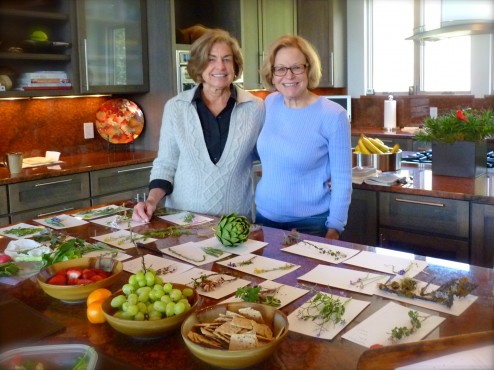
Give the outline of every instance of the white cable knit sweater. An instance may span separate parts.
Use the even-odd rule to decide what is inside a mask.
[[[196,108],[192,101],[196,88],[179,94],[165,104],[160,135],[158,155],[153,164],[150,180],[161,179],[170,181],[174,187],[173,194],[166,196],[165,206],[200,213],[220,215],[236,212],[240,215],[250,216],[252,204],[251,172],[257,138],[262,127],[265,113],[263,100],[237,87],[237,101],[232,113],[228,137],[221,159],[215,164],[210,160]]]

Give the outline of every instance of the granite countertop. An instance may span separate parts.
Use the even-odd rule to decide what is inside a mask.
[[[0,167],[0,185],[4,185],[34,180],[86,172],[142,163],[150,162],[154,160],[157,154],[155,151],[107,151],[103,152],[95,152],[66,156],[62,155],[60,158],[61,163],[54,164],[49,166],[45,165],[35,167],[25,168],[19,174],[11,175],[6,167]]]
[[[406,177],[408,183],[389,186],[380,186],[364,184],[353,184],[354,188],[414,195],[436,197],[457,200],[474,201],[480,203],[490,204],[494,205],[494,169],[487,169],[485,174],[475,178],[470,178],[443,176],[433,175],[432,169],[430,164],[414,164],[402,163],[399,171],[393,172],[399,175]]]

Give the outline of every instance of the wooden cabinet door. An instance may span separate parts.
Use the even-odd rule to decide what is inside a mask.
[[[346,241],[366,245],[376,245],[378,240],[377,235],[378,226],[377,219],[378,210],[377,209],[377,192],[366,190],[354,189],[352,193],[352,199],[348,214],[348,221],[344,231],[342,234],[340,239]]]
[[[472,203],[471,208],[471,264],[489,268],[494,268],[494,206],[491,205]]]

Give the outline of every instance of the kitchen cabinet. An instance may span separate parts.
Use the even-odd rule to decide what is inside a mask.
[[[377,215],[378,215],[377,200],[378,196],[377,192],[368,190],[353,189],[351,202],[348,214],[348,220],[345,229],[340,238],[341,240],[360,244],[373,246],[377,244],[378,240],[377,235],[378,226]]]
[[[385,192],[379,192],[379,243],[382,247],[404,251],[416,254],[446,259],[468,263],[470,258],[469,251],[469,236],[470,206],[469,202],[449,199]]]
[[[90,205],[88,200],[90,195],[89,182],[89,173],[80,173],[52,178],[22,182],[8,185],[9,210],[12,222],[16,222],[45,216],[52,214],[62,213],[71,210]]]
[[[494,205],[471,203],[471,264],[489,268],[494,268],[494,234],[492,230],[494,230]]]
[[[243,25],[242,44],[245,68],[244,75],[244,87],[247,89],[255,89],[262,88],[259,73],[265,55],[270,45],[275,39],[285,34],[296,34],[296,5],[294,0],[266,0],[248,1],[244,0],[242,6],[242,21]]]
[[[85,0],[77,2],[78,37],[80,52],[80,69],[81,89],[83,93],[128,93],[145,92],[149,90],[147,37],[146,4],[145,0]]]
[[[297,0],[297,34],[305,38],[313,44],[317,50],[321,61],[322,73],[322,77],[320,83],[321,87],[347,87],[346,74],[346,2],[342,0]]]
[[[6,75],[12,84],[4,91],[0,91],[0,97],[16,97],[44,95],[63,95],[72,94],[78,91],[78,74],[73,68],[77,63],[76,25],[74,21],[75,2],[59,0],[30,2],[0,1],[0,75]],[[72,86],[61,90],[54,87],[28,91],[15,89],[22,74],[35,71],[60,71],[65,72],[67,77],[71,80]],[[48,41],[34,43],[30,38],[32,31],[43,31],[48,37]],[[5,80],[0,80],[5,84]]]
[[[95,205],[125,199],[134,199],[138,194],[142,197],[144,193],[148,193],[148,188],[150,173],[152,166],[152,162],[126,166],[90,172],[91,196],[91,204]]]
[[[0,186],[0,226],[3,225],[10,223],[8,215],[8,209],[7,186]]]

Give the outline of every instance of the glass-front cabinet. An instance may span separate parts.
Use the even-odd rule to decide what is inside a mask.
[[[81,92],[86,93],[112,93],[145,92],[149,90],[147,47],[146,14],[145,0],[84,0],[77,2],[77,15],[79,36],[80,64],[80,76]]]

